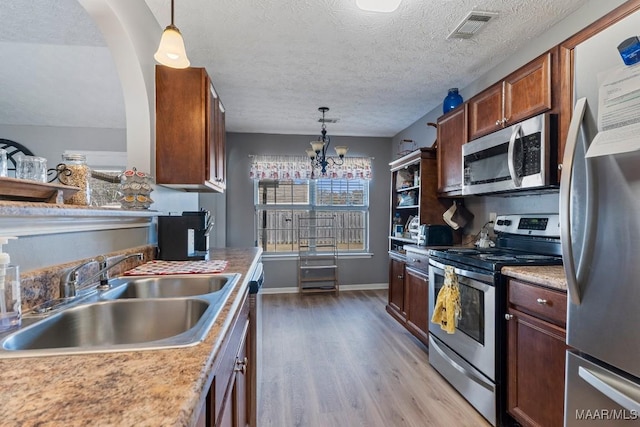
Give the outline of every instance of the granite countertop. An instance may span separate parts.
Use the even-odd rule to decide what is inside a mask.
[[[501,271],[503,275],[528,282],[567,292],[567,286],[566,278],[563,266],[554,265],[556,266],[504,266]]]
[[[79,426],[83,425],[116,426],[187,426],[195,424],[205,398],[213,364],[223,338],[240,303],[248,282],[247,273],[256,263],[261,252],[259,248],[211,250],[211,259],[226,259],[228,263],[225,273],[237,272],[244,275],[229,295],[217,319],[205,340],[196,346],[174,349],[10,359],[0,359],[0,387],[2,394],[0,401],[1,425],[6,426]]]

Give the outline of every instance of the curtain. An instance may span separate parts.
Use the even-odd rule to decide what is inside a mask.
[[[250,178],[255,180],[270,179],[278,180],[295,179],[311,179],[318,178],[341,179],[364,179],[368,180],[372,179],[371,162],[371,158],[365,157],[345,157],[342,165],[336,165],[329,162],[326,175],[322,176],[319,168],[312,169],[310,159],[306,156],[290,156],[256,155],[251,158]]]

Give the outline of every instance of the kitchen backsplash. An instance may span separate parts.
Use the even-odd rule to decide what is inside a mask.
[[[50,300],[59,298],[59,290],[60,276],[67,270],[91,259],[87,258],[68,263],[55,265],[35,270],[32,270],[21,274],[22,308],[23,311]],[[106,254],[105,255],[109,263],[112,258],[134,253],[140,252],[144,254],[144,263],[155,258],[156,248],[154,245],[146,245]],[[115,267],[109,271],[110,277],[114,277],[142,263],[135,259],[130,259]],[[97,263],[92,263],[79,271],[80,279],[83,277],[88,277],[98,271]]]

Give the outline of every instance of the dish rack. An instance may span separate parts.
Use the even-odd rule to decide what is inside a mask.
[[[337,233],[334,217],[300,217],[298,221],[298,285],[300,293],[323,292],[333,292],[338,293],[339,289],[338,278],[338,260]]]

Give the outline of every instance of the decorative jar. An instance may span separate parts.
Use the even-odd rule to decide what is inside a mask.
[[[458,92],[458,88],[452,88],[448,90],[448,93],[443,102],[443,112],[445,114],[458,106],[463,103],[463,98]]]
[[[62,160],[66,168],[61,171],[58,178],[61,183],[66,185],[78,187],[79,191],[65,199],[65,203],[76,205],[86,206],[90,204],[90,198],[91,194],[90,185],[91,171],[86,162],[86,158],[85,154],[68,153],[62,155]]]

